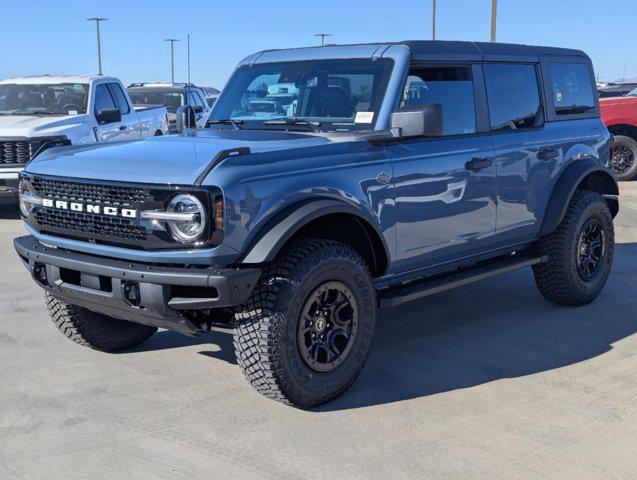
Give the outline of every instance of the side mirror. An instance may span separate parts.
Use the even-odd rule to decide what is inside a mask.
[[[121,122],[121,111],[118,109],[106,109],[98,111],[96,117],[98,124],[102,125],[107,124]]]
[[[443,135],[443,112],[441,104],[427,104],[403,108],[391,115],[391,128],[392,134],[396,137],[413,137],[417,136],[432,137],[438,137]]]
[[[176,128],[178,133],[183,133],[185,129],[190,128],[196,128],[196,118],[195,109],[191,106],[182,106],[177,109],[176,114]]]
[[[198,114],[203,112],[204,108],[202,105],[195,105],[194,107],[193,105],[194,112]]]

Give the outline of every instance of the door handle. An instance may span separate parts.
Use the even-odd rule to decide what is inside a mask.
[[[473,159],[465,163],[465,168],[468,170],[475,171],[488,168],[493,165],[493,160],[490,158],[473,158]]]
[[[546,148],[548,149],[543,149],[538,152],[537,157],[540,160],[548,160],[553,159],[559,157],[560,153],[558,149],[552,149]]]
[[[125,125],[121,125],[119,128],[120,131],[124,131],[127,130],[128,127]]]

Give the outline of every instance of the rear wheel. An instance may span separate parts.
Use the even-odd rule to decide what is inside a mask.
[[[614,153],[611,162],[611,169],[618,180],[625,181],[631,180],[637,177],[637,141],[630,137],[618,135],[619,136],[614,136]]]
[[[75,343],[95,349],[107,352],[112,352],[135,347],[143,343],[156,332],[157,328],[131,322],[120,320],[73,305],[64,302],[52,296],[49,292],[45,292],[45,299],[50,316],[60,332]]]
[[[375,293],[368,268],[360,255],[349,247],[338,242],[319,239],[303,239],[292,244],[265,271],[244,310],[237,315],[238,324],[235,335],[235,348],[238,361],[248,382],[260,393],[275,400],[302,408],[310,408],[337,398],[356,380],[366,361],[373,333],[375,317]]]
[[[614,252],[614,232],[612,216],[602,195],[594,191],[577,190],[571,200],[564,218],[555,232],[541,239],[538,245],[541,255],[548,255],[548,261],[533,267],[536,284],[542,295],[553,303],[576,306],[590,303],[599,295],[605,284],[611,269]]]

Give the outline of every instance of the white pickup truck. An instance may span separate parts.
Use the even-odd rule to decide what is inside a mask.
[[[103,76],[42,76],[36,77],[11,78],[0,82],[0,200],[17,194],[18,174],[28,162],[44,149],[56,146],[83,144],[99,142],[132,140],[168,133],[167,110],[162,106],[143,108],[134,107],[126,90],[117,78]]]

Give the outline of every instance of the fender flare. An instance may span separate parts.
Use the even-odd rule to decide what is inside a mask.
[[[566,211],[575,191],[583,182],[587,182],[589,186],[593,186],[604,195],[614,217],[618,211],[618,200],[619,190],[617,182],[610,170],[590,158],[586,158],[575,162],[567,167],[558,179],[553,189],[539,233],[540,237],[551,233],[558,227],[565,215]]]
[[[312,221],[324,216],[338,213],[351,215],[363,224],[361,226],[369,225],[373,228],[380,239],[385,252],[386,258],[390,258],[388,249],[384,239],[374,222],[371,222],[365,212],[358,208],[342,201],[331,199],[322,199],[306,202],[301,202],[286,208],[263,226],[255,238],[249,245],[240,263],[249,264],[257,264],[272,261],[286,243],[298,232]]]

